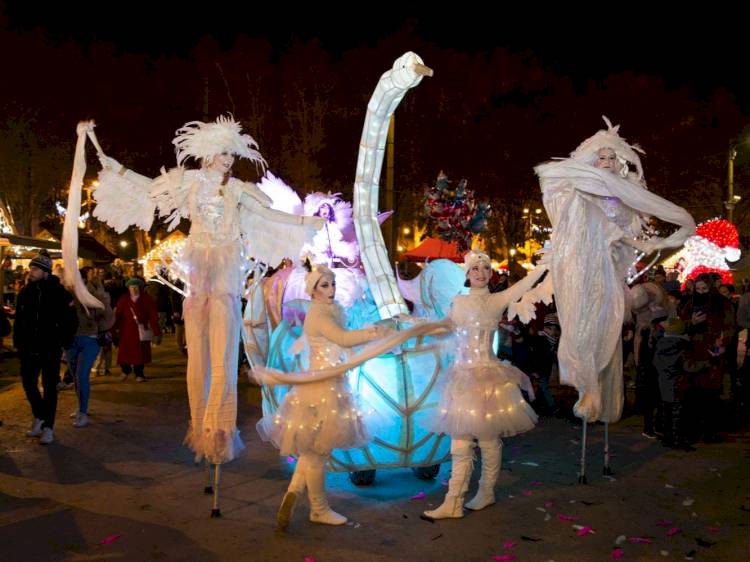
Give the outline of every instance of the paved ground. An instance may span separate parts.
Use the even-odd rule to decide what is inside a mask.
[[[243,380],[240,385],[240,425],[248,450],[223,470],[222,519],[209,519],[210,497],[203,495],[204,472],[193,464],[189,451],[181,446],[188,414],[183,359],[170,340],[156,350],[149,383],[121,382],[117,376],[93,379],[90,427],[73,429],[67,414],[76,408],[73,391],[62,391],[54,444],[46,448],[24,436],[30,416],[13,359],[4,358],[0,364],[0,557],[0,561],[176,560],[341,561],[481,561],[502,560],[570,562],[611,559],[621,554],[623,560],[750,560],[750,433],[728,433],[721,445],[700,445],[693,453],[673,452],[640,436],[640,418],[628,417],[612,428],[614,478],[601,477],[602,426],[591,426],[589,486],[575,484],[580,428],[558,419],[545,420],[530,434],[507,440],[496,505],[461,519],[431,523],[419,519],[421,511],[442,501],[448,464],[433,483],[416,479],[409,470],[380,471],[372,488],[355,488],[343,473],[328,476],[331,504],[353,521],[342,529],[313,525],[306,520],[306,509],[298,509],[288,534],[274,533],[275,513],[291,470],[269,445],[261,443],[253,427],[259,416],[259,392]],[[594,530],[580,537],[576,526]]]

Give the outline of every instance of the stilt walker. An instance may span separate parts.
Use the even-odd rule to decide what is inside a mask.
[[[637,146],[628,144],[618,133],[619,128],[604,118],[607,126],[579,145],[569,158],[539,165],[535,169],[540,181],[545,209],[552,225],[551,245],[544,258],[550,273],[544,284],[552,284],[561,327],[558,357],[561,382],[579,390],[579,399],[574,407],[575,414],[583,420],[582,449],[579,482],[586,483],[586,424],[602,420],[605,424],[605,474],[609,474],[609,424],[620,420],[623,402],[621,331],[626,312],[627,280],[636,262],[643,257],[663,248],[678,247],[695,232],[695,223],[687,211],[647,190]],[[678,230],[666,238],[648,237],[644,231],[644,216],[652,216],[679,226]]]
[[[213,467],[212,488],[214,496],[211,517],[220,517],[219,498],[220,465],[233,459],[244,448],[236,425],[238,356],[241,322],[241,296],[251,263],[278,264],[285,257],[298,255],[300,249],[324,223],[324,218],[290,215],[270,209],[270,201],[255,185],[232,177],[231,170],[236,157],[246,158],[264,169],[265,162],[252,138],[241,132],[240,124],[230,117],[219,117],[214,123],[190,122],[178,130],[174,141],[178,166],[153,179],[135,173],[99,150],[99,158],[103,167],[94,196],[97,202],[93,215],[121,232],[131,224],[148,231],[156,213],[167,220],[169,230],[174,229],[184,217],[192,222],[183,253],[176,259],[173,268],[185,281],[187,295],[183,306],[188,354],[187,379],[192,423],[184,442],[194,450],[196,462],[205,459]],[[188,158],[199,162],[199,169],[188,169],[183,166]]]

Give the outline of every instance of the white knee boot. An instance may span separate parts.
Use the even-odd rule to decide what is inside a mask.
[[[473,440],[453,438],[451,444],[452,468],[451,477],[448,484],[448,491],[443,502],[437,509],[426,511],[422,514],[430,519],[461,518],[464,514],[463,509],[464,497],[467,491],[473,468]]]
[[[476,510],[480,510],[495,503],[495,493],[494,488],[500,471],[502,455],[502,441],[498,440],[492,440],[486,441],[480,440],[482,470],[477,492],[473,499],[466,504],[466,509]]]
[[[301,455],[298,460],[288,488],[283,498],[277,514],[277,526],[279,530],[284,530],[288,527],[293,511],[295,505],[299,498],[304,492],[305,486],[306,472],[308,463],[305,455]]]
[[[344,525],[348,520],[346,517],[337,513],[330,508],[325,493],[325,457],[317,455],[310,457],[310,462],[306,472],[306,481],[310,506],[310,512],[309,521],[317,523],[331,525]]]

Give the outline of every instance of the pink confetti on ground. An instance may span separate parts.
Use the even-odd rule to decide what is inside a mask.
[[[713,534],[717,534],[720,532],[720,528],[718,527],[709,527],[709,532]]]
[[[681,531],[678,527],[674,527],[672,528],[671,528],[667,531],[666,535],[670,537],[675,535],[681,532]]]
[[[532,495],[533,495],[534,492],[531,490],[525,489],[521,491],[522,495],[528,497]]]
[[[289,464],[293,464],[296,462],[294,457],[290,456],[288,456],[286,460],[287,463]]]
[[[426,495],[424,492],[420,492],[415,495],[410,497],[410,500],[414,501],[423,499],[427,496]]]
[[[611,555],[611,559],[616,560],[618,560],[622,558],[624,554],[624,550],[620,548],[617,548],[612,551]]]
[[[496,555],[492,557],[492,560],[498,562],[510,562],[514,560],[516,560],[516,556],[511,554],[506,554],[502,555]]]
[[[670,520],[666,520],[662,519],[657,522],[656,525],[660,527],[668,527],[672,525],[674,523]]]
[[[544,502],[544,506],[548,508],[553,506],[553,502],[549,501],[545,501],[547,502]]]
[[[121,538],[121,535],[109,535],[100,542],[100,544],[104,545],[108,545],[113,543]]]
[[[516,543],[512,541],[508,541],[503,544],[503,548],[506,550],[509,550],[515,547],[516,545]]]
[[[649,538],[643,537],[629,537],[627,541],[633,544],[652,544],[653,540]]]
[[[589,534],[593,534],[594,532],[593,528],[589,526],[585,526],[583,527],[576,532],[577,536],[585,536]]]
[[[561,514],[557,514],[557,518],[561,521],[571,522],[572,521],[576,521],[577,519],[576,517],[568,515]]]

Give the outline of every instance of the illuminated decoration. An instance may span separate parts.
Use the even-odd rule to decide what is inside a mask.
[[[1,199],[0,201],[0,233],[5,234],[15,234],[15,229],[13,223],[12,216],[9,209],[5,206]]]
[[[447,365],[449,357],[426,339],[409,342],[393,352],[372,359],[347,373],[351,386],[382,414],[385,422],[373,441],[365,447],[351,450],[334,450],[328,466],[335,471],[359,471],[390,467],[433,467],[449,459],[449,438],[425,430],[423,421],[438,403],[437,388],[438,375]],[[396,61],[392,69],[383,75],[370,101],[360,145],[354,195],[354,227],[366,278],[359,267],[336,267],[337,301],[345,308],[346,329],[357,329],[397,314],[408,314],[408,309],[402,297],[385,248],[379,226],[378,201],[378,183],[389,119],[405,92],[429,72],[416,54],[407,53]],[[269,367],[288,372],[303,370],[304,358],[292,356],[288,350],[300,332],[308,301],[303,295],[304,275],[300,268],[286,267],[258,285],[249,296],[245,313],[243,337],[246,353],[252,364],[264,363]],[[442,286],[449,280],[447,275],[433,275],[425,286],[425,302],[421,305],[426,317],[441,318],[446,314],[456,286],[460,291],[465,277],[459,268],[459,275],[451,277],[450,287]],[[262,386],[264,416],[275,412],[286,391],[284,386]],[[294,195],[280,188],[281,197],[264,189],[265,178],[260,186],[273,200],[273,207],[288,212],[300,212]],[[409,321],[402,316],[399,323],[400,328]]]
[[[664,263],[664,267],[674,269],[679,272],[679,279],[681,283],[694,278],[703,273],[719,273],[724,284],[733,284],[734,280],[727,262],[734,262],[740,259],[739,236],[736,226],[725,219],[715,218],[698,225],[695,235],[688,238],[682,250]]]
[[[435,186],[426,189],[423,198],[423,210],[425,215],[427,231],[432,236],[436,236],[446,242],[456,242],[459,250],[462,254],[471,249],[473,238],[486,229],[487,220],[491,213],[490,205],[484,202],[476,203],[473,190],[467,189],[467,179],[461,179],[455,188],[451,186],[447,175],[441,171],[437,178]]]
[[[361,139],[353,192],[354,222],[368,284],[381,318],[386,319],[402,314],[408,314],[408,308],[398,290],[396,279],[391,266],[377,218],[379,195],[379,182],[390,120],[393,113],[407,91],[419,84],[423,76],[432,76],[432,70],[423,65],[422,59],[413,52],[407,52],[396,60],[391,69],[382,75],[369,101]]]
[[[388,353],[370,360],[348,373],[350,387],[375,409],[386,423],[380,424],[378,434],[365,447],[333,451],[329,460],[330,470],[351,472],[384,468],[434,466],[449,460],[449,437],[425,430],[425,420],[439,400],[436,384],[439,372],[447,367],[447,361],[437,347],[418,341],[412,348],[404,345],[399,354]],[[287,351],[301,333],[301,326],[293,327],[283,320],[272,336],[268,365],[286,372],[303,371],[303,366],[298,357],[292,357]],[[270,387],[263,385],[263,415],[269,415],[276,411],[289,388],[282,385]],[[364,310],[371,307],[374,315],[378,315],[371,297],[364,296],[360,304]]]
[[[259,189],[271,198],[273,209],[297,215],[322,217],[326,219],[325,227],[317,232],[311,243],[305,244],[301,253],[309,254],[312,262],[327,264],[329,268],[340,267],[356,267],[360,262],[359,247],[357,243],[352,217],[352,205],[340,197],[340,193],[329,193],[316,192],[308,194],[303,202],[294,190],[268,170],[258,185]],[[379,225],[390,216],[390,212],[377,214]]]
[[[141,257],[138,261],[142,266],[145,279],[150,279],[163,270],[168,270],[176,277],[184,281],[187,277],[186,272],[180,258],[184,249],[187,238],[185,234],[178,230],[175,230],[166,238],[155,245],[151,250]]]
[[[78,228],[83,229],[85,228],[87,222],[90,217],[90,213],[86,212],[78,217]],[[63,218],[66,216],[66,208],[62,206],[60,202],[56,201],[55,204],[58,215]]]

